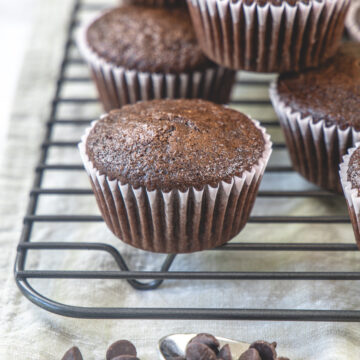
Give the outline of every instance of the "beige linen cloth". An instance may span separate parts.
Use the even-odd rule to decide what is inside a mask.
[[[25,62],[11,121],[6,150],[1,159],[0,176],[0,297],[1,304],[0,331],[0,359],[58,360],[71,345],[79,346],[86,360],[103,360],[107,346],[114,341],[123,338],[133,341],[138,348],[140,358],[146,360],[157,359],[157,341],[166,334],[181,332],[208,332],[222,336],[251,342],[257,339],[265,339],[279,342],[279,353],[295,360],[360,360],[360,323],[215,321],[83,320],[62,317],[45,311],[35,306],[22,296],[15,284],[12,271],[24,214],[39,152],[39,144],[45,129],[43,124],[47,119],[63,47],[68,16],[73,4],[72,0],[38,0],[38,17]],[[45,295],[67,304],[85,306],[152,307],[181,307],[307,309],[360,309],[360,283],[356,281],[167,281],[157,291],[137,292],[124,281],[35,280],[30,283]],[[339,253],[235,252],[206,252],[177,256],[171,270],[268,271],[359,271],[360,256],[357,252]],[[164,256],[148,254],[124,245],[109,232],[104,223],[92,224],[44,224],[35,224],[32,241],[89,241],[109,243],[122,251],[132,269],[158,269]],[[288,242],[354,242],[351,225],[262,225],[251,224],[233,241]],[[64,251],[60,252],[43,251],[29,254],[29,269],[117,270],[114,262],[108,255],[97,252]],[[253,214],[300,215],[346,214],[345,202],[341,197],[328,199],[258,199]],[[99,214],[93,196],[73,197],[42,196],[39,205],[38,214]],[[44,187],[90,187],[85,172],[70,172],[66,175],[58,172],[48,172],[44,179]],[[261,189],[290,189],[313,188],[297,175],[266,174]],[[59,108],[58,118],[74,118],[101,114],[98,104],[85,106],[63,105]],[[52,148],[49,155],[49,163],[80,163],[77,149]],[[56,126],[53,140],[78,140],[85,127]],[[93,86],[85,83],[65,86],[61,95],[83,97],[96,95]],[[275,114],[269,106],[241,108],[255,117],[273,119]],[[251,87],[236,89],[245,96],[267,97],[266,88]],[[86,75],[85,66],[72,66],[67,75]],[[271,163],[288,162],[287,156],[276,150]],[[271,130],[274,141],[281,139],[279,131]],[[81,16],[91,15],[85,12]]]

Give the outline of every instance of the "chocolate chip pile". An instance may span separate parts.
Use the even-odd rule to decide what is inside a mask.
[[[106,356],[106,360],[139,360],[137,357],[137,352],[135,346],[130,342],[126,340],[119,340],[114,343],[107,349]],[[84,360],[80,351],[77,347],[73,347],[67,351],[61,360]]]
[[[227,344],[220,348],[220,343],[212,334],[200,333],[190,340],[186,347],[185,357],[181,356],[176,356],[166,359],[169,360],[233,360],[231,352],[230,346]],[[238,360],[290,360],[287,358],[277,356],[276,350],[277,342],[270,343],[263,341],[256,341],[250,345],[248,350],[241,354]],[[119,340],[114,343],[107,349],[106,356],[106,360],[139,360],[135,346],[130,342],[126,340]],[[61,360],[84,360],[80,351],[77,347],[73,347],[67,351]]]
[[[213,336],[209,334],[198,334],[187,344],[185,358],[181,357],[174,358],[173,360],[231,360],[233,359],[229,345],[227,344],[221,348],[218,340]],[[290,360],[283,357],[277,357],[276,348],[277,344],[276,342],[270,343],[263,341],[256,341],[250,345],[249,349],[242,354],[241,355],[238,360]]]

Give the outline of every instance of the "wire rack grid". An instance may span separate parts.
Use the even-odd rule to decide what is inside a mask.
[[[258,320],[297,321],[360,321],[360,310],[329,310],[210,308],[118,308],[72,306],[50,299],[34,288],[30,283],[30,279],[85,279],[112,279],[125,280],[136,290],[155,290],[166,280],[221,280],[226,281],[255,280],[335,280],[339,281],[360,280],[360,272],[356,271],[316,271],[255,271],[230,272],[208,271],[169,271],[176,255],[168,255],[158,271],[131,270],[125,259],[117,248],[108,244],[99,242],[55,242],[33,241],[33,229],[35,224],[46,223],[50,229],[54,223],[76,223],[80,228],[88,223],[104,221],[99,215],[59,214],[38,214],[38,202],[42,196],[72,196],[76,198],[92,194],[90,188],[72,188],[66,187],[48,188],[43,186],[45,174],[54,171],[71,172],[84,170],[81,164],[66,163],[56,164],[48,162],[49,152],[55,148],[75,148],[78,141],[63,141],[53,140],[54,131],[64,126],[85,127],[100,114],[82,118],[59,118],[59,107],[66,104],[76,107],[85,107],[98,103],[97,97],[86,97],[64,96],[62,91],[65,86],[91,83],[89,75],[71,77],[69,68],[75,66],[87,68],[75,50],[74,34],[82,18],[102,9],[106,5],[99,3],[76,0],[69,22],[67,39],[49,119],[46,124],[45,136],[41,146],[41,155],[35,171],[35,177],[22,232],[15,264],[15,278],[18,286],[24,295],[35,304],[51,312],[66,316],[82,318],[208,319]],[[44,250],[57,251],[86,251],[105,252],[111,255],[118,267],[118,271],[105,271],[95,270],[77,271],[70,269],[60,270],[28,269],[27,258],[29,252],[39,252]],[[242,74],[237,82],[231,106],[250,112],[256,109],[262,124],[275,133],[280,133],[278,121],[274,117],[261,120],[262,108],[270,106],[267,91],[271,77],[255,77]],[[329,243],[289,242],[232,242],[212,251],[235,252],[282,252],[288,256],[295,252],[356,252],[358,247],[353,243],[333,242]],[[341,215],[297,216],[277,215],[251,216],[249,223],[255,224],[276,224],[280,226],[292,224],[321,224],[325,225],[348,224],[350,219],[344,211]],[[321,199],[335,198],[338,196],[313,187],[300,190],[266,189],[260,188],[258,198],[285,199],[291,201],[298,198]],[[270,162],[266,174],[281,176],[288,176],[294,173],[286,156],[286,150],[284,142],[274,140],[274,151],[284,153],[285,163],[275,164]],[[263,98],[247,96],[249,87],[257,94],[264,94]]]

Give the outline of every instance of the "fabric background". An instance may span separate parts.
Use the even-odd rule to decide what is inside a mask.
[[[141,360],[157,359],[157,341],[166,334],[181,332],[209,332],[217,335],[250,342],[260,338],[279,342],[279,354],[295,360],[358,360],[360,351],[360,324],[296,322],[106,320],[83,320],[66,318],[49,313],[33,305],[18,292],[13,276],[13,266],[24,214],[39,152],[39,145],[45,128],[43,124],[48,116],[65,37],[65,30],[73,0],[38,0],[36,25],[25,61],[12,116],[5,152],[0,159],[0,305],[0,359],[22,359],[51,360],[60,359],[66,350],[73,345],[79,346],[86,360],[102,360],[108,345],[121,338],[129,339],[137,345]],[[205,281],[200,282],[168,281],[156,291],[137,292],[124,281],[33,280],[32,284],[45,295],[68,304],[85,306],[204,307],[276,308],[301,309],[344,309],[355,310],[360,308],[360,290],[358,281],[229,281],[225,282]],[[359,271],[359,253],[323,253],[205,252],[196,254],[177,256],[172,270],[267,271]],[[163,256],[144,253],[123,244],[113,236],[103,223],[80,226],[76,224],[35,224],[33,241],[99,241],[108,243],[120,249],[133,269],[158,269]],[[351,225],[262,225],[251,224],[233,241],[288,242],[354,242]],[[253,214],[297,215],[346,214],[344,199],[335,197],[330,199],[258,199]],[[93,269],[116,270],[116,266],[110,256],[96,252],[44,252],[29,254],[29,267],[36,269]],[[79,214],[99,214],[93,196],[76,197],[41,197],[38,213]],[[44,187],[90,187],[85,172],[73,172],[67,175],[52,171],[44,178]],[[299,189],[313,187],[296,175],[268,175],[264,179],[262,189]],[[50,151],[49,163],[81,162],[76,149],[55,148]],[[90,105],[86,107],[62,106],[58,115],[63,118],[102,113],[98,105]],[[60,126],[56,128],[53,140],[78,140],[85,127]],[[63,88],[63,96],[91,96],[96,93],[90,83]],[[243,111],[252,113],[253,117],[274,118],[272,108],[250,109],[242,107]],[[263,98],[266,90],[239,88],[238,92]],[[287,156],[281,152],[275,152],[271,163],[288,162]],[[84,68],[73,67],[72,75],[84,73]],[[272,131],[273,139],[281,138],[279,131]]]

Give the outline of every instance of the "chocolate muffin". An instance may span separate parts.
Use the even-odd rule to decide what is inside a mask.
[[[204,56],[198,45],[187,10],[182,8],[170,9],[133,6],[126,6],[110,10],[94,20],[81,31],[78,43],[82,53],[89,64],[102,102],[106,111],[142,100],[147,100],[165,98],[204,98],[220,103],[228,102],[236,72],[219,67]]]
[[[345,25],[346,23],[346,28],[351,38],[355,41],[356,41],[360,42],[360,1],[358,0],[353,0],[351,3],[350,7],[346,20]]]
[[[360,143],[356,143],[354,148],[348,149],[348,154],[343,157],[343,161],[340,167],[340,177],[343,190],[347,203],[348,209],[354,232],[357,244],[360,250],[360,147]]]
[[[340,43],[344,27],[345,16],[349,6],[350,0],[224,0],[207,0],[204,5],[204,0],[187,0],[194,26],[201,48],[208,57],[217,63],[229,68],[261,72],[282,72],[297,71],[312,67],[316,67],[334,55]]]
[[[89,174],[99,207],[106,223],[113,233],[126,243],[145,250],[168,253],[179,253],[192,252],[216,247],[228,241],[242,230],[248,219],[264,171],[271,152],[269,137],[258,124],[239,112],[202,100],[155,100],[147,102],[141,102],[112,111],[96,122],[83,138],[79,147],[85,167]]]
[[[320,68],[310,70],[297,74],[285,74],[279,77],[277,83],[272,85],[270,92],[271,99],[279,118],[285,134],[285,138],[294,167],[303,176],[310,181],[326,189],[341,192],[341,187],[338,172],[338,166],[343,156],[348,148],[354,146],[355,142],[360,140],[360,44],[354,43],[347,43],[342,45],[336,56]]]

